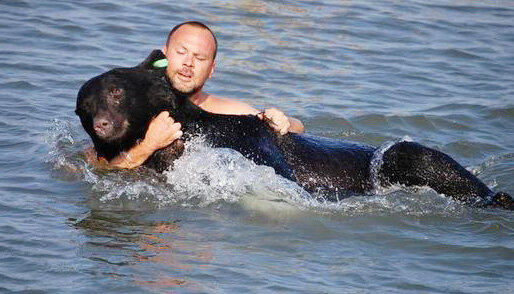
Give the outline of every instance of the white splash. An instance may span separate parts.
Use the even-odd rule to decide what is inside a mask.
[[[211,148],[200,138],[195,138],[187,143],[184,153],[179,159],[175,161],[173,169],[166,172],[167,182],[173,186],[176,193],[190,195],[190,197],[198,197],[203,199],[204,203],[208,203],[222,199],[229,202],[239,201],[245,195],[275,195],[275,198],[299,197],[306,192],[294,183],[276,174],[273,168],[256,164],[236,151],[225,148]]]
[[[49,157],[46,162],[52,164],[52,171],[62,178],[87,182],[91,185],[91,196],[98,205],[117,206],[122,208],[141,209],[164,207],[169,206],[202,207],[217,203],[237,203],[246,209],[255,210],[273,216],[286,213],[297,213],[301,211],[312,211],[318,213],[341,214],[350,215],[354,214],[399,213],[434,213],[434,211],[454,211],[461,206],[429,190],[418,190],[413,193],[408,193],[405,187],[394,186],[386,188],[379,186],[377,174],[383,162],[383,155],[394,143],[389,141],[378,148],[372,159],[371,173],[374,185],[374,195],[349,197],[338,202],[324,202],[308,193],[295,183],[277,175],[271,167],[257,165],[234,150],[222,148],[212,148],[200,137],[187,142],[185,151],[182,157],[175,161],[173,169],[159,175],[145,168],[121,171],[98,171],[86,164],[83,158],[83,150],[91,145],[90,141],[80,128],[65,121],[56,119],[47,133],[47,142],[50,146]],[[411,138],[404,138],[405,142]]]
[[[397,187],[388,185],[383,185],[380,181],[379,172],[383,164],[383,157],[386,151],[390,149],[394,145],[399,142],[412,142],[413,140],[408,136],[404,136],[402,139],[396,142],[388,141],[384,143],[374,152],[370,165],[370,174],[372,182],[372,194],[383,195],[397,190]]]

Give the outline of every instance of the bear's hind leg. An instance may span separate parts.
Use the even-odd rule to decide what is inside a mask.
[[[384,153],[383,160],[383,164],[379,172],[379,177],[382,182],[393,184],[397,183],[408,186],[428,186],[438,192],[472,205],[483,206],[494,206],[514,210],[514,202],[512,197],[506,193],[501,192],[496,194],[492,191],[481,181],[449,156],[441,152],[413,142],[400,142],[395,144]]]

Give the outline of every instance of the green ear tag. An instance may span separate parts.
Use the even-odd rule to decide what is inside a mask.
[[[156,61],[152,63],[153,67],[160,67],[158,68],[166,67],[168,64],[167,59],[161,59]]]

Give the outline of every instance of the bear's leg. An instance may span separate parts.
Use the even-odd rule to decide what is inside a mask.
[[[395,144],[384,153],[383,160],[383,164],[379,172],[379,178],[382,183],[396,184],[396,183],[408,186],[428,186],[438,192],[470,204],[480,206],[495,206],[504,208],[514,210],[514,201],[512,197],[505,193],[501,192],[496,194],[488,188],[485,184],[459,164],[449,156],[441,152],[421,145],[413,142],[400,142]]]

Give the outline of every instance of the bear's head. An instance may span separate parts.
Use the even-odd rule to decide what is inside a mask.
[[[144,137],[149,123],[154,116],[164,110],[174,111],[177,107],[177,100],[162,74],[136,67],[134,68],[122,68],[114,69],[91,79],[84,84],[78,92],[76,108],[75,112],[79,117],[84,128],[92,139],[98,154],[110,160],[121,152],[128,150]]]

